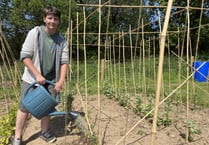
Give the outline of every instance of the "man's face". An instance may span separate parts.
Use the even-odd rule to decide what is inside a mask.
[[[57,28],[60,22],[60,21],[59,17],[52,15],[46,15],[48,16],[44,17],[44,21],[46,28],[48,31],[53,31],[51,32],[56,31]]]

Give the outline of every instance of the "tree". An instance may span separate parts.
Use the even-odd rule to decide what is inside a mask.
[[[61,0],[63,1],[55,0],[44,0],[46,1],[38,0],[29,0],[31,1],[25,0],[12,0],[14,1],[10,1],[10,7],[7,8],[11,11],[9,18],[11,28],[9,29],[13,32],[9,34],[13,36],[9,38],[13,45],[13,50],[15,50],[19,54],[21,47],[22,44],[29,30],[35,26],[39,25],[43,25],[43,11],[44,7],[48,5],[52,5],[60,9],[62,14],[61,17],[61,24],[59,28],[62,33],[64,33],[67,31],[69,14],[69,0]],[[77,8],[75,8],[75,2],[73,0],[72,4],[74,7],[72,7],[73,10]],[[4,17],[6,16],[5,14]]]

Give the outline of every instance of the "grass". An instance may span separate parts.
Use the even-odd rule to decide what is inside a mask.
[[[107,61],[106,66],[104,77],[106,82],[112,87],[113,91],[117,93],[120,91],[120,93],[125,93],[125,83],[126,85],[127,91],[132,97],[134,94],[136,88],[136,94],[155,94],[157,76],[158,62],[157,57],[154,65],[153,58],[148,61],[148,57],[145,61],[145,77],[143,74],[143,65],[141,60],[141,66],[139,66],[140,63],[138,59],[134,63],[134,82],[133,79],[133,74],[131,62],[127,60],[125,65],[126,83],[124,79],[124,70],[122,62],[120,65],[120,75],[119,72],[119,63],[114,64]],[[172,56],[170,59],[170,63],[168,63],[169,58],[165,57],[164,59],[163,74],[163,85],[162,85],[165,94],[169,94],[173,90],[186,79],[186,64],[182,61],[180,75],[180,81],[179,78],[179,68],[178,60]],[[204,83],[200,83],[191,78],[189,81],[189,94],[191,103],[195,103],[197,105],[202,106],[209,107],[209,99],[204,95],[208,93],[208,82]],[[97,60],[87,60],[87,85],[88,95],[93,95],[97,94],[98,82],[98,69]],[[4,99],[5,94],[9,94],[11,98],[15,97],[14,89],[11,86],[12,84],[4,68],[6,66],[1,66],[4,73],[4,80],[8,83],[4,87],[0,87],[0,99]],[[76,86],[77,80],[77,64],[74,60],[72,63],[72,68],[71,81],[68,81],[71,94],[76,94],[77,92]],[[79,62],[79,90],[82,95],[85,95],[85,73],[84,75],[85,69],[84,62]],[[180,93],[182,97],[182,101],[186,100],[187,93],[186,88],[186,84],[174,94],[177,95],[173,98],[179,98]],[[20,72],[23,72],[23,66],[21,62],[18,62],[18,67],[19,65]],[[103,94],[102,90],[103,82],[100,81],[100,90]],[[19,85],[15,87],[17,90],[21,90]],[[0,82],[3,80],[1,77]],[[190,69],[190,75],[192,70]],[[153,69],[155,65],[155,70]],[[120,81],[120,86],[118,85]]]
[[[126,67],[125,71],[126,75],[126,83],[124,80],[124,70],[122,62],[120,65],[120,75],[119,72],[119,63],[115,64],[106,62],[106,68],[104,77],[106,82],[111,86],[112,93],[118,93],[120,90],[120,93],[125,93],[125,83],[127,88],[127,92],[132,96],[134,96],[135,88],[137,94],[145,94],[143,95],[150,94],[155,95],[156,82],[157,78],[158,60],[156,59],[155,65],[152,58],[149,65],[146,58],[145,71],[145,81],[144,83],[143,69],[143,65],[139,66],[139,60],[134,61],[134,83],[133,78],[132,66],[130,61],[126,61]],[[186,78],[186,71],[187,65],[182,62],[181,66],[180,74],[179,78],[179,66],[177,58],[170,58],[170,66],[168,62],[168,58],[165,57],[164,61],[163,74],[163,84],[164,94],[168,95],[182,83]],[[208,92],[208,82],[202,83],[195,81],[192,77],[189,81],[189,92],[190,102],[199,106],[209,107],[209,98],[205,97]],[[97,61],[88,61],[87,66],[87,85],[88,95],[93,95],[97,94],[98,83],[97,68]],[[84,62],[80,62],[79,67],[79,86],[80,92],[83,96],[85,93],[84,69],[85,70],[84,66]],[[182,97],[181,101],[185,102],[187,95],[186,83],[182,88],[177,91],[172,97],[173,99],[177,99],[176,101]],[[71,92],[76,93],[76,89],[75,84],[77,83],[76,74],[77,69],[76,67],[76,63],[73,63],[72,66],[73,73],[72,75],[72,79],[70,87]],[[103,94],[102,90],[103,82],[100,81],[100,86],[101,84],[100,90]],[[190,67],[190,74],[192,73],[192,69]],[[146,92],[144,91],[146,86]],[[156,67],[154,71],[154,66]],[[118,85],[120,81],[120,86]],[[109,65],[109,70],[108,68]]]

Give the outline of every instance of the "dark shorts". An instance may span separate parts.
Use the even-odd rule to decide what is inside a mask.
[[[30,84],[24,81],[22,81],[21,88],[21,100],[23,99],[24,95],[24,94],[26,90]],[[54,89],[54,86],[47,84],[44,85],[45,88],[47,88],[45,89],[49,91],[51,95],[55,97],[56,95],[56,93]],[[18,109],[22,111],[23,112],[27,112],[27,109],[23,106],[22,101],[21,101],[20,101]],[[35,85],[33,88],[32,86],[28,92],[29,93],[35,89],[36,87]]]

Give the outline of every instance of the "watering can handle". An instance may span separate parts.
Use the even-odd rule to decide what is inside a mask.
[[[36,81],[34,82],[28,86],[24,94],[25,97],[28,93],[29,89],[35,85],[36,84],[38,83]],[[61,92],[57,93],[56,100],[58,103],[60,100],[60,93]],[[56,85],[52,82],[48,80],[46,80],[46,83],[51,85],[54,86]]]

